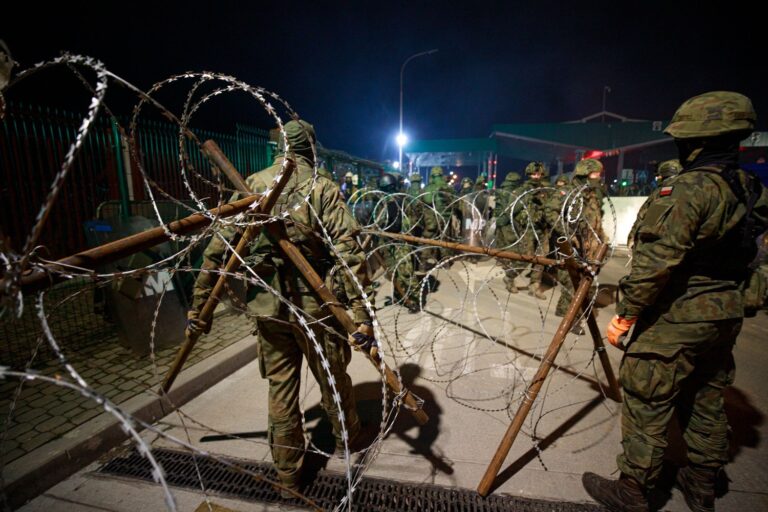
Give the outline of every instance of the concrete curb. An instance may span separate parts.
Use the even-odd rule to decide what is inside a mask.
[[[5,493],[11,507],[15,509],[91,463],[104,453],[127,439],[117,420],[110,414],[105,412],[59,438],[4,466]],[[182,372],[177,379],[174,387],[169,394],[171,402],[177,406],[182,406],[206,390],[252,361],[257,357],[256,337],[251,335],[246,337]],[[162,404],[160,398],[146,392],[119,405],[120,409],[145,422],[152,423],[172,411],[168,404]]]

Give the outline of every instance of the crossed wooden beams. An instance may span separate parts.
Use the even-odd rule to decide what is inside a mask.
[[[552,339],[537,371],[524,393],[523,399],[477,488],[478,493],[482,496],[487,496],[490,492],[503,463],[536,399],[567,335],[581,313],[585,314],[589,331],[608,383],[605,389],[606,396],[618,402],[622,401],[620,389],[607,354],[594,314],[586,303],[593,282],[600,269],[600,263],[581,267],[576,260],[576,254],[565,236],[558,239],[559,252],[568,256],[563,260],[559,260],[536,256],[519,254],[514,252],[429,239],[388,232],[374,232],[375,235],[413,243],[434,246],[471,253],[483,254],[499,258],[566,268],[575,288],[575,292],[568,309]],[[601,262],[605,259],[608,248],[607,244],[602,244],[598,250],[594,261]]]

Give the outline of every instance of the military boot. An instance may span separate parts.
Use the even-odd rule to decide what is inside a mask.
[[[716,469],[690,465],[680,469],[677,474],[676,481],[676,486],[682,491],[687,505],[694,512],[714,512],[715,492],[715,482],[717,473]]]
[[[546,300],[547,298],[540,286],[541,285],[535,284],[537,285],[531,284],[529,288],[529,295],[531,295],[535,297],[540,300]]]
[[[630,477],[622,474],[618,480],[610,480],[588,471],[582,478],[583,486],[590,496],[609,510],[613,512],[649,512],[648,502],[642,487],[637,481]]]

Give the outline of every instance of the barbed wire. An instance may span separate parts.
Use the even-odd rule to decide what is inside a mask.
[[[245,93],[277,125],[286,155],[292,152],[283,124],[301,118],[281,96],[223,73],[186,71],[155,83],[145,91],[111,72],[95,58],[66,54],[18,73],[4,92],[5,96],[28,77],[61,65],[70,70],[93,97],[19,254],[7,246],[0,246],[3,310],[20,319],[24,306],[23,275],[39,271],[61,280],[85,279],[101,286],[167,273],[170,277],[206,273],[259,290],[284,306],[319,360],[339,418],[347,491],[334,510],[351,510],[362,476],[371,468],[402,412],[404,393],[390,393],[385,376],[387,359],[399,367],[415,363],[423,372],[418,376],[443,392],[445,397],[472,411],[511,416],[531,385],[530,364],[541,362],[550,335],[548,323],[555,293],[544,303],[534,302],[538,318],[533,329],[515,331],[512,311],[521,298],[499,288],[504,276],[521,279],[535,268],[527,263],[491,260],[487,257],[377,237],[375,233],[394,232],[418,236],[427,230],[432,241],[459,242],[512,251],[531,247],[532,255],[562,260],[565,256],[549,245],[553,230],[579,242],[578,264],[591,265],[587,247],[611,239],[586,220],[585,199],[591,191],[586,185],[569,187],[555,225],[544,225],[535,220],[536,197],[558,194],[559,190],[546,186],[514,194],[510,204],[492,214],[495,193],[485,190],[454,197],[426,192],[414,194],[366,189],[357,192],[347,201],[361,228],[358,244],[367,235],[376,242],[365,250],[366,263],[383,271],[374,293],[356,274],[313,200],[313,192],[329,182],[318,173],[318,149],[312,143],[313,166],[311,177],[276,214],[254,215],[285,174],[289,160],[285,160],[248,211],[225,219],[215,209],[229,202],[232,189],[217,172],[213,181],[193,165],[189,152],[203,147],[191,125],[202,106],[228,95]],[[329,316],[312,315],[254,269],[252,258],[238,256],[231,236],[250,226],[263,226],[275,222],[289,222],[302,207],[308,209],[311,227],[333,262],[332,278],[337,275],[352,282],[370,318],[378,344],[381,391],[381,418],[375,438],[365,447],[353,452],[341,396],[318,331],[347,340]],[[87,135],[98,115],[106,115],[119,126],[152,207],[154,220],[179,247],[155,261],[134,269],[95,269],[63,264],[44,257],[37,243]],[[179,424],[162,419],[152,424],[138,420],[96,390],[67,357],[49,320],[66,300],[46,305],[44,292],[38,292],[35,297],[36,317],[42,331],[28,363],[18,370],[0,366],[0,379],[19,379],[0,433],[0,451],[7,438],[24,384],[47,383],[76,391],[118,420],[139,453],[153,464],[153,478],[160,484],[168,510],[175,510],[175,502],[159,462],[152,456],[153,446],[138,433],[143,428],[191,452],[201,492],[207,503],[209,494],[197,461],[208,457],[247,473],[243,467],[194,445],[191,432],[200,429],[263,445],[270,443],[242,437],[190,416],[167,395],[156,395],[172,408]],[[176,197],[160,185],[142,157],[139,130],[149,108],[176,125],[178,172],[187,197]],[[569,363],[569,377],[555,384],[551,375],[523,429],[541,456],[538,428],[545,417],[580,401],[548,407],[548,398],[563,395],[577,381],[597,372],[593,355],[576,367]],[[190,254],[215,238],[242,263],[237,272],[190,266]],[[198,233],[181,235],[168,228],[172,219],[162,217],[158,196],[172,202],[183,211],[205,215],[211,222]],[[162,378],[156,352],[161,309],[171,295],[165,286],[157,296],[146,341],[154,380]],[[111,84],[118,84],[138,97],[125,128],[104,100]],[[68,378],[41,375],[32,368],[42,343],[46,343]],[[300,423],[308,451],[327,458],[334,457],[314,444],[305,416],[306,404],[311,400],[305,371]],[[188,86],[179,112],[174,112],[157,98],[166,87]],[[569,335],[560,360],[583,347],[581,335]],[[233,309],[251,319],[248,306],[228,287]],[[598,282],[577,322],[583,321],[596,305]],[[497,385],[475,386],[474,380],[490,374],[501,375]],[[195,193],[193,179],[216,192],[206,199]],[[374,303],[374,295],[384,289],[391,290],[391,304]],[[181,429],[186,440],[171,436],[159,427],[172,425]],[[511,236],[501,241],[499,218],[507,220]],[[521,351],[516,342],[531,334],[533,349]],[[94,84],[79,69],[95,73]],[[402,389],[411,384],[395,373]],[[318,508],[311,500],[301,497],[308,506]],[[0,474],[6,461],[0,452]],[[249,474],[254,478],[265,480],[264,474]],[[561,366],[552,360],[556,374]]]

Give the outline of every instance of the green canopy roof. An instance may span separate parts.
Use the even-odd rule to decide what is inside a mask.
[[[408,145],[405,151],[409,153],[466,153],[477,152],[496,151],[496,140],[489,138],[473,138],[471,139],[447,139],[425,140],[418,140],[414,141]]]
[[[597,150],[609,150],[647,145],[669,140],[668,136],[663,133],[663,129],[669,123],[665,121],[619,121],[617,122],[581,122],[559,123],[515,124],[501,124],[493,126],[493,136],[504,138],[514,138],[533,142],[550,143],[578,148]]]

